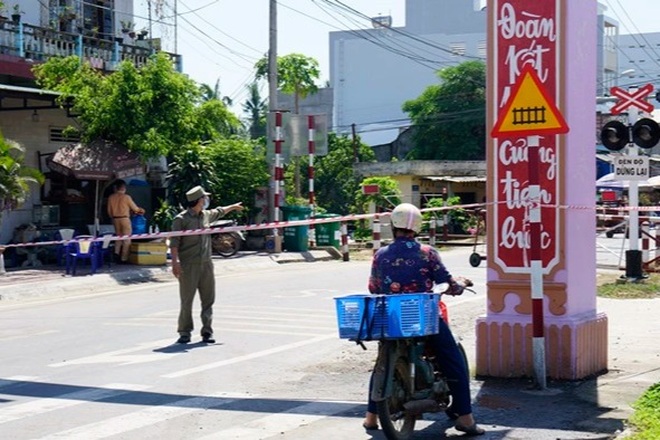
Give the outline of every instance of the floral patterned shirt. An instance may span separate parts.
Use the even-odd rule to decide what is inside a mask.
[[[441,261],[439,253],[430,246],[421,244],[412,238],[398,237],[393,243],[378,250],[373,258],[370,278],[368,287],[370,292],[376,294],[386,294],[432,292],[434,285],[450,282],[451,276]]]

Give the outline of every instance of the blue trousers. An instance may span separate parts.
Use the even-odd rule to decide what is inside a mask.
[[[436,356],[436,361],[439,367],[446,377],[452,397],[452,401],[451,410],[459,416],[466,415],[472,413],[471,400],[467,367],[459,350],[456,342],[447,324],[440,318],[439,327],[439,333],[428,337],[427,341]],[[373,373],[372,375],[369,387],[368,411],[372,413],[377,413],[377,407],[376,402],[371,399],[371,391],[373,380]]]

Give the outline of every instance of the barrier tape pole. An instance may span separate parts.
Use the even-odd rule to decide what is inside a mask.
[[[350,257],[349,256],[348,233],[348,227],[346,222],[342,222],[340,227],[341,231],[341,243],[342,257],[343,261],[349,261]]]
[[[282,145],[283,141],[282,132],[282,112],[275,112],[275,137],[274,141],[275,157],[275,176],[274,199],[274,210],[273,217],[275,222],[279,222],[280,218],[281,194],[281,181],[283,180]],[[277,229],[274,229],[274,236],[280,235]]]
[[[641,226],[642,236],[642,263],[648,263],[650,260],[650,222],[644,221]]]
[[[436,243],[436,221],[435,217],[430,218],[429,233],[429,242],[430,246],[435,247]]]
[[[4,258],[4,247],[0,247],[0,276],[5,275],[6,275],[5,263]]]
[[[309,199],[310,217],[314,217],[315,204],[314,181],[314,165],[315,143],[314,139],[315,137],[315,128],[314,130],[315,120],[314,116],[310,115],[308,118],[308,168],[309,190]],[[315,239],[314,224],[310,224],[309,231],[310,242],[314,245]]]
[[[380,248],[381,234],[381,226],[380,222],[379,217],[380,216],[376,215],[373,220],[372,232],[373,236],[372,244],[373,244],[372,248],[374,254]]]

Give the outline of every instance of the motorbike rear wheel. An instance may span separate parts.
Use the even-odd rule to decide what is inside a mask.
[[[388,440],[406,440],[412,437],[416,420],[416,417],[407,413],[404,408],[404,404],[409,400],[410,380],[408,369],[409,367],[407,359],[401,356],[396,360],[393,377],[391,379],[391,394],[387,399],[377,402],[378,416],[383,432]]]
[[[224,257],[228,257],[232,256],[237,253],[240,248],[240,241],[235,238],[232,234],[226,233],[221,233],[212,236],[212,251]]]

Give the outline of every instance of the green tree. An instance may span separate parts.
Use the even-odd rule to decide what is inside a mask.
[[[38,84],[45,88],[61,92],[60,105],[72,107],[73,114],[77,114],[82,127],[83,140],[102,138],[121,143],[145,158],[165,154],[182,145],[186,145],[197,140],[195,104],[200,98],[200,89],[191,79],[175,71],[171,61],[165,54],[159,53],[149,58],[146,64],[138,69],[128,61],[121,63],[117,71],[104,76],[94,70],[76,57],[52,58],[43,64],[35,66],[34,71]]]
[[[256,142],[237,138],[219,139],[205,146],[203,152],[206,161],[212,164],[214,179],[208,187],[213,196],[214,204],[225,205],[241,201],[251,214],[254,207],[256,189],[268,185],[269,174],[265,156],[265,149]]]
[[[278,89],[285,93],[294,95],[294,113],[299,114],[299,101],[310,94],[316,93],[318,90],[316,83],[320,75],[319,65],[318,61],[311,57],[294,53],[277,58]],[[300,198],[301,194],[301,190],[299,166],[299,160],[295,158],[291,160],[294,168],[294,189],[296,198]],[[256,79],[268,78],[268,60],[265,56],[257,62],[255,66],[256,70]]]
[[[397,181],[389,177],[368,177],[361,181],[360,188],[356,193],[356,205],[361,212],[367,212],[369,203],[374,203],[376,207],[377,211],[386,211],[392,209],[401,202],[401,193]],[[361,188],[364,185],[378,185],[380,191],[375,194],[363,194]]]
[[[30,192],[30,184],[42,185],[44,181],[44,176],[37,170],[33,168],[24,166],[24,150],[18,143],[8,140],[0,133],[0,224],[4,212],[8,212],[21,206],[25,201]]]
[[[185,207],[185,193],[194,186],[200,185],[207,189],[215,185],[216,181],[215,174],[214,165],[209,156],[203,153],[204,146],[197,144],[192,144],[184,148],[179,149],[173,152],[168,161],[167,185],[168,189],[169,205],[176,207]]]
[[[197,121],[195,127],[196,137],[202,141],[206,141],[233,136],[240,132],[242,126],[240,121],[237,116],[230,111],[224,103],[218,100],[210,100],[203,103],[194,109],[194,119]]]
[[[315,165],[315,192],[317,204],[332,213],[345,214],[356,211],[356,194],[360,189],[360,179],[354,175],[352,166],[355,161],[355,152],[360,162],[370,162],[375,160],[375,154],[371,148],[361,142],[354,146],[353,141],[345,135],[339,136],[333,133],[328,134],[328,154],[317,158]]]
[[[408,113],[415,127],[414,139],[415,147],[408,157],[412,159],[425,160],[485,160],[485,125],[486,71],[485,64],[480,61],[469,61],[464,63],[438,71],[438,76],[442,83],[427,87],[419,97],[404,103],[403,110]]]
[[[210,85],[203,83],[200,86],[201,97],[203,102],[209,102],[207,101],[217,100],[222,102],[228,107],[233,105],[233,100],[228,96],[222,96],[220,89],[220,79],[218,78],[214,86],[212,88]]]
[[[267,104],[266,99],[262,98],[260,92],[258,83],[256,81],[247,86],[249,96],[243,104],[242,108],[248,118],[250,139],[255,139],[266,136],[267,124]]]

